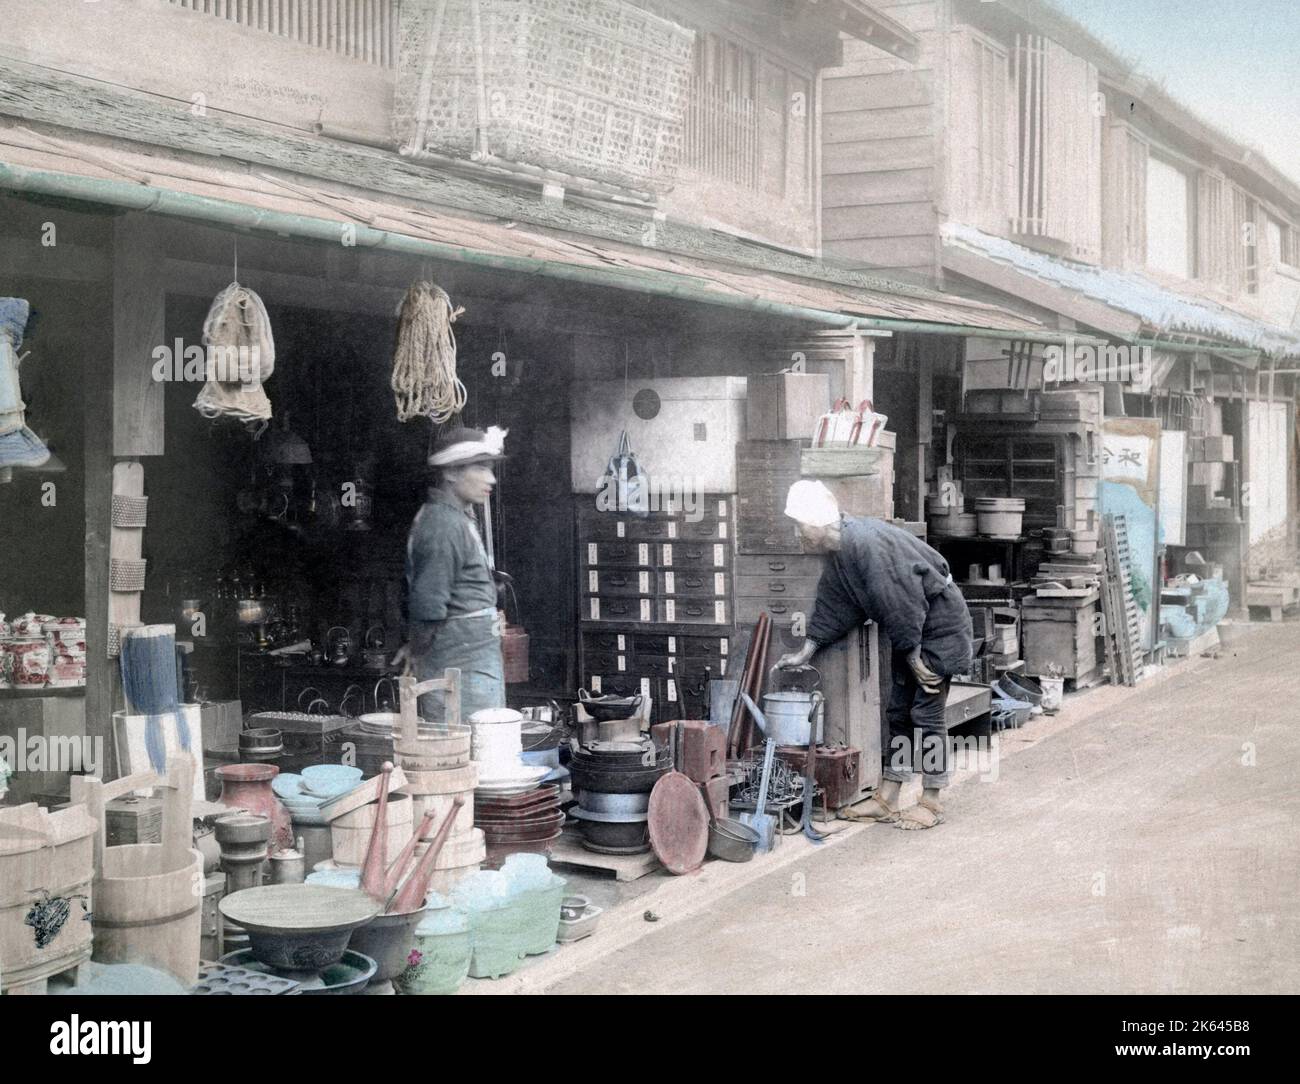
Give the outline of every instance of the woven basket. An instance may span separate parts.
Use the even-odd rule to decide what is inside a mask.
[[[107,647],[107,656],[110,658],[117,658],[120,654],[121,635],[124,630],[134,628],[140,627],[139,623],[126,626],[121,626],[110,624],[108,628]]]
[[[112,558],[110,562],[109,586],[112,591],[125,592],[138,592],[144,590],[147,560],[143,559]]]
[[[115,494],[112,498],[112,525],[116,527],[129,528],[141,528],[146,526],[148,498]]]
[[[484,73],[481,95],[476,69],[476,37],[471,0],[447,0],[426,102],[419,101],[427,41],[438,0],[407,0],[402,5],[392,133],[399,147],[407,145],[417,133],[422,103],[427,105],[426,129],[419,149],[466,158],[475,151],[481,100],[487,115],[482,127],[489,153],[505,159],[622,186],[663,190],[673,185],[681,153],[683,119],[689,96],[694,32],[620,0],[478,0]]]

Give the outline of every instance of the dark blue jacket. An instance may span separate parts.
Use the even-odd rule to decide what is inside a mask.
[[[920,644],[925,663],[941,677],[968,672],[972,653],[972,624],[964,599],[950,577],[949,566],[943,557],[911,533],[879,518],[844,518],[841,522],[841,549],[828,557],[818,585],[815,608],[807,630],[808,638],[823,647],[839,640],[853,628],[870,620],[877,623],[888,636],[894,650],[907,652]]]

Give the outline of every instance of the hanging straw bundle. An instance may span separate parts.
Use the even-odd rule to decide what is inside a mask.
[[[166,768],[165,738],[163,732],[164,717],[170,716],[175,719],[178,740],[183,751],[190,751],[190,734],[188,725],[178,703],[176,640],[175,625],[146,625],[122,631],[120,663],[124,692],[131,710],[146,715],[145,744],[150,763],[156,772],[163,773]]]
[[[463,409],[467,396],[466,389],[456,374],[456,344],[451,325],[464,310],[453,306],[447,292],[430,282],[417,282],[407,292],[399,309],[399,322],[391,383],[395,396],[398,419],[403,422],[419,416],[429,417],[435,424],[441,424]]]
[[[261,384],[274,372],[275,348],[268,315],[260,296],[234,281],[214,300],[204,324],[203,340],[207,350],[206,383],[193,405],[207,418],[233,417],[260,432],[270,420],[272,410]]]

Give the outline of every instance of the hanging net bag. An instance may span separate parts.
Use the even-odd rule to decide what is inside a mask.
[[[260,296],[233,281],[214,301],[204,324],[203,341],[206,348],[206,381],[193,406],[206,418],[232,417],[260,433],[272,416],[271,404],[261,384],[274,372],[275,349],[268,315]]]

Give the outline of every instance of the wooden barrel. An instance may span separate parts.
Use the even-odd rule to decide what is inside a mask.
[[[430,883],[430,889],[446,896],[460,879],[467,874],[479,870],[486,855],[486,846],[483,832],[477,828],[464,832],[458,831],[448,838],[438,856]],[[427,850],[428,842],[420,842],[416,849],[417,855]]]
[[[92,926],[84,917],[98,901],[93,899],[95,821],[81,805],[50,814],[33,803],[0,811],[0,965],[0,992],[31,986],[31,992],[41,991],[45,980],[89,960],[92,952]],[[61,915],[64,902],[67,906],[66,916]]]
[[[424,838],[429,839],[437,831],[451,811],[456,794],[443,795],[429,794],[427,795],[412,795],[414,806],[413,823],[418,827],[426,814],[431,812],[434,816],[433,826]],[[454,824],[453,833],[468,831],[474,827],[474,819],[473,790],[464,793],[465,801],[461,807]]]
[[[478,784],[478,774],[477,765],[471,763],[456,769],[433,771],[408,771],[404,769],[406,780],[401,789],[403,793],[414,795],[443,795],[452,796],[473,791]]]
[[[400,733],[396,736],[394,746],[399,762],[404,770],[435,771],[461,768],[469,762],[471,742],[470,729],[464,725],[450,726],[444,725],[428,736],[424,734],[414,740],[404,740]]]
[[[342,865],[362,866],[369,845],[379,805],[373,802],[333,820],[330,826],[333,859]],[[392,863],[413,834],[413,802],[408,794],[396,792],[388,794],[386,819],[388,827],[385,866]]]
[[[98,962],[142,964],[169,972],[186,987],[197,983],[200,957],[201,911],[204,881],[202,853],[195,849],[185,850],[185,860],[174,868],[155,873],[163,863],[163,844],[132,844],[104,848],[102,877],[95,882],[93,959]]]

